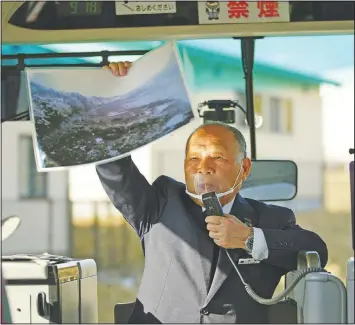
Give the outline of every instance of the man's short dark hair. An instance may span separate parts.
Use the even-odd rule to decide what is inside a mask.
[[[200,129],[206,127],[204,126],[212,125],[216,125],[221,126],[230,131],[234,134],[236,140],[240,147],[240,151],[241,151],[245,159],[246,156],[247,158],[247,148],[246,141],[243,135],[238,129],[231,125],[216,121],[217,122],[207,122],[203,124],[198,127],[192,132],[188,138],[186,143],[185,154],[187,154],[187,151],[188,145],[192,136]]]

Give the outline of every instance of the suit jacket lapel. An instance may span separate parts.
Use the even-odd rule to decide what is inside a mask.
[[[219,251],[219,255],[215,274],[209,291],[206,299],[204,305],[205,306],[211,301],[213,297],[217,292],[233,268],[233,266],[230,261],[225,251],[222,247]],[[241,221],[249,226],[256,226],[258,222],[258,218],[254,210],[244,198],[238,193],[233,204],[230,214],[236,217]],[[240,256],[246,252],[242,249],[230,249],[229,251],[232,258],[237,262]]]
[[[244,198],[238,193],[236,197],[230,213],[232,215],[236,217],[241,221],[249,226],[257,226],[258,222],[258,216],[255,211],[245,198]]]
[[[187,194],[183,193],[182,198],[190,219],[192,228],[193,228],[195,233],[196,247],[198,247],[197,258],[199,260],[200,270],[203,276],[204,287],[203,290],[204,293],[207,297],[207,292],[210,281],[210,272],[212,263],[213,253],[213,243],[208,244],[209,237],[206,232],[206,240],[204,240],[203,235],[204,237],[203,230],[198,227],[198,221],[192,219],[196,218],[200,218],[204,219],[202,209],[199,205],[195,204]]]

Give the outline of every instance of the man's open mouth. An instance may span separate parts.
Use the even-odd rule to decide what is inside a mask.
[[[204,193],[208,192],[212,192],[216,190],[217,188],[218,187],[214,184],[206,183],[202,183],[204,184],[199,184],[198,187],[198,191]]]

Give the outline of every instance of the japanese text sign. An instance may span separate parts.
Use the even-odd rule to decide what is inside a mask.
[[[289,5],[289,1],[264,1],[208,1],[198,2],[198,6],[199,24],[220,24],[253,23],[264,23],[283,22],[287,22],[290,20]]]
[[[176,1],[162,1],[158,2],[154,1],[116,1],[115,4],[116,11],[116,15],[122,16],[125,15],[136,15],[163,14],[176,13]]]

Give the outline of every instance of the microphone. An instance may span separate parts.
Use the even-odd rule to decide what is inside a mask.
[[[217,197],[215,193],[216,192],[210,192],[202,195],[202,200],[204,204],[204,206],[206,210],[206,214],[209,216],[213,215],[216,216],[224,216],[223,210]]]

